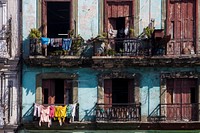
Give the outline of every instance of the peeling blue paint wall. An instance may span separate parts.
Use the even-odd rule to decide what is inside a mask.
[[[75,69],[55,68],[29,68],[25,66],[24,65],[23,76],[23,111],[22,109],[23,120],[26,121],[32,120],[32,113],[31,115],[29,111],[33,111],[33,108],[31,108],[36,99],[35,100],[36,94],[36,75],[42,73],[55,72],[59,72],[74,73],[78,75],[78,94],[79,112],[79,116],[80,120],[94,120],[94,112],[93,114],[95,103],[96,105],[97,97],[97,85],[96,74],[97,74],[94,70],[88,69]]]
[[[23,55],[25,56],[29,55],[29,37],[28,39],[29,33],[31,28],[36,28],[37,22],[37,7],[36,5],[37,1],[35,0],[23,0],[22,2],[23,8],[22,6],[23,11],[22,26],[22,31],[23,47]]]
[[[36,85],[36,75],[41,73],[50,72],[63,72],[76,73],[78,76],[78,91],[79,113],[79,119],[84,121],[94,119],[93,111],[95,104],[97,101],[97,93],[98,79],[97,75],[101,73],[99,71],[88,68],[79,68],[74,69],[60,68],[31,68],[24,65],[23,70],[23,79],[22,83],[23,89],[23,97],[22,104],[23,108],[22,113],[24,120],[32,120],[32,116],[31,112],[32,110],[32,106],[35,101]],[[183,71],[198,70],[194,68],[145,68],[127,68],[122,71],[133,73],[138,73],[141,75],[140,80],[140,101],[142,105],[142,115],[147,116],[160,102],[160,72],[166,72]],[[98,9],[98,0],[78,0],[78,33],[85,39],[96,36],[98,33]],[[25,56],[29,55],[29,50],[28,35],[31,28],[36,28],[37,24],[37,2],[33,0],[23,0],[23,51]],[[155,28],[161,28],[161,0],[151,0],[151,18],[155,18]],[[140,19],[142,19],[140,22],[140,32],[149,22],[149,10],[147,10],[149,6],[148,0],[140,0]],[[200,68],[197,69],[200,71]]]
[[[95,70],[88,68],[71,69],[59,68],[48,68],[50,69],[42,68],[44,69],[36,68],[29,68],[25,67],[23,71],[23,115],[24,120],[31,120],[32,118],[31,114],[29,114],[29,110],[35,101],[36,75],[40,73],[53,72],[57,72],[76,73],[78,76],[78,92],[79,114],[79,120],[82,121],[87,121],[94,120],[95,117],[93,113],[95,104],[97,101],[97,96],[98,76],[96,75],[100,74],[100,71]],[[143,116],[148,116],[153,110],[160,102],[160,73],[163,72],[187,71],[194,71],[198,69],[192,68],[158,68],[154,67],[156,68],[128,68],[121,71],[123,71],[133,73],[138,73],[141,75],[140,80],[140,101],[142,105],[141,111]],[[197,71],[200,71],[200,67],[199,70]]]

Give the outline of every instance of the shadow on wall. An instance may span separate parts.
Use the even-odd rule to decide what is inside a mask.
[[[34,106],[32,105],[22,117],[23,122],[28,122],[33,120],[33,116]]]
[[[81,122],[86,121],[95,122],[96,110],[96,105],[90,110],[85,110],[84,109],[85,115],[81,120]]]

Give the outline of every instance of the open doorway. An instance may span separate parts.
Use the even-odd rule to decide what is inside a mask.
[[[112,103],[128,103],[128,80],[126,79],[113,79],[112,82],[112,86],[113,84],[112,89]]]
[[[64,79],[43,79],[42,82],[43,101],[43,104],[72,104],[72,80]]]
[[[70,2],[47,2],[47,36],[51,38],[67,37],[67,34],[70,29]]]
[[[134,80],[132,79],[120,78],[116,78],[114,79],[108,79],[104,80],[104,103],[107,104],[111,104],[109,105],[116,104],[124,103],[126,104],[130,103],[134,103]]]
[[[55,104],[60,104],[64,103],[64,95],[63,97],[64,91],[64,80],[62,79],[56,79],[55,82],[55,90],[56,88],[55,95]]]

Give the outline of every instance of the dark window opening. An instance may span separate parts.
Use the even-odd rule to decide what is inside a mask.
[[[73,88],[72,84],[72,80],[62,79],[45,79],[43,80],[42,81],[42,86],[43,100],[43,104],[72,104],[72,98],[73,100],[72,94],[73,96],[72,92],[73,94],[72,88]]]
[[[113,79],[112,82],[112,103],[128,103],[128,80],[126,79]]]
[[[55,82],[55,104],[63,104],[64,102],[64,81],[61,79],[56,79]]]
[[[196,96],[197,94],[195,88],[191,88],[191,103],[197,103]]]
[[[116,27],[118,32],[117,37],[118,38],[124,38],[125,36],[124,30],[125,28],[125,17],[118,17],[120,18],[116,18]]]
[[[67,37],[67,34],[70,29],[70,2],[47,2],[47,36],[51,38]]]
[[[48,96],[49,98],[48,92],[48,88],[44,88],[44,104],[48,104]]]

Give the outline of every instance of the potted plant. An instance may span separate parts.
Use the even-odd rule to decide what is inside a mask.
[[[38,29],[34,28],[32,28],[29,34],[30,39],[40,39],[41,37],[41,33]]]
[[[29,35],[31,47],[31,50],[32,54],[42,54],[41,43],[40,44],[41,33],[38,29],[34,28],[33,27],[30,31]]]

